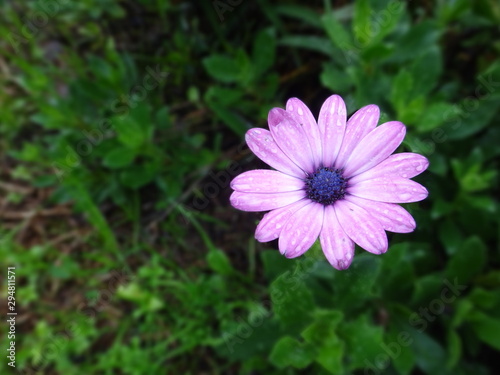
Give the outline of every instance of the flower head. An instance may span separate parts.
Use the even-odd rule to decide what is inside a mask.
[[[425,157],[414,153],[402,153],[391,155],[402,142],[407,131],[401,122],[393,121],[377,126],[380,113],[376,105],[365,106],[352,115],[347,122],[345,103],[339,95],[333,95],[326,100],[321,109],[317,123],[308,107],[296,97],[288,100],[285,110],[276,107],[269,112],[268,121],[270,131],[259,128],[250,129],[246,134],[246,142],[253,153],[276,170],[253,170],[238,175],[231,183],[232,190],[231,203],[235,208],[245,211],[268,211],[258,225],[255,236],[258,241],[265,242],[279,238],[279,251],[288,258],[298,257],[307,251],[319,237],[323,252],[331,265],[340,270],[348,268],[353,260],[355,243],[367,251],[376,254],[387,252],[388,242],[385,231],[404,233],[413,231],[416,226],[414,219],[406,210],[397,204],[420,201],[426,198],[428,193],[424,187],[410,179],[426,170],[429,163]]]

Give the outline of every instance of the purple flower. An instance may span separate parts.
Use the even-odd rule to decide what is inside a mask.
[[[367,251],[376,254],[382,254],[389,248],[385,231],[401,233],[412,232],[416,226],[414,219],[405,209],[395,203],[419,202],[427,197],[428,191],[421,185],[410,179],[423,172],[429,164],[425,157],[414,153],[402,153],[391,155],[404,139],[406,128],[401,122],[393,121],[377,126],[380,112],[376,105],[368,105],[359,110],[346,122],[346,105],[340,96],[334,95],[326,100],[321,109],[317,123],[308,107],[297,98],[288,99],[286,110],[274,108],[268,113],[269,130],[258,128],[250,129],[246,134],[246,142],[255,155],[276,170],[254,170],[243,173],[232,180],[231,186],[234,191],[229,200],[235,208],[245,211],[269,211],[258,224],[255,235],[257,241],[266,242],[279,238],[279,251],[288,258],[298,257],[307,251],[319,237],[324,254],[332,266],[340,270],[347,269],[351,264],[354,254],[355,243]]]

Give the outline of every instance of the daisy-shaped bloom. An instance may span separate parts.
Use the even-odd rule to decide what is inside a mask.
[[[376,254],[385,253],[388,248],[387,231],[402,233],[412,232],[416,226],[414,219],[406,210],[397,204],[420,201],[427,197],[428,191],[411,178],[423,172],[428,166],[428,160],[419,154],[411,153],[392,154],[404,139],[406,128],[401,122],[393,121],[377,126],[380,112],[376,105],[369,105],[360,109],[347,120],[345,103],[339,95],[333,95],[326,100],[321,109],[317,123],[308,107],[297,98],[288,99],[286,110],[277,107],[271,110],[268,117],[269,130],[258,128],[250,129],[246,134],[246,142],[254,154],[276,170],[253,170],[240,174],[231,181],[233,191],[230,201],[235,208],[245,211],[268,211],[257,226],[255,237],[259,242],[267,242],[279,238],[279,251],[288,258],[298,257],[307,251],[319,237],[323,252],[331,265],[340,270],[349,268],[353,258],[355,243],[367,251]]]

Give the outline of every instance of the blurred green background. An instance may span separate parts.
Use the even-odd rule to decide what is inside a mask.
[[[495,374],[500,341],[500,240],[498,167],[500,150],[500,4],[493,0],[400,0],[316,1],[224,0],[212,1],[25,0],[1,2],[0,45],[0,259],[3,301],[7,301],[6,267],[16,267],[16,369],[9,367],[6,317],[1,325],[1,374],[345,374]],[[374,256],[359,249],[350,270],[339,272],[328,265],[317,246],[299,259],[287,260],[280,256],[275,242],[260,245],[252,236],[262,214],[240,212],[229,206],[229,180],[242,171],[265,166],[245,147],[243,133],[251,127],[265,127],[268,109],[283,106],[290,96],[300,97],[317,115],[322,102],[334,92],[344,97],[349,114],[369,103],[381,106],[382,121],[399,120],[407,124],[407,136],[400,150],[422,153],[430,159],[429,171],[416,179],[431,191],[427,200],[405,206],[417,220],[417,230],[409,235],[389,234],[390,248],[384,256]]]

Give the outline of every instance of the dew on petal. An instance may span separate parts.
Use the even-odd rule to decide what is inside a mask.
[[[409,200],[411,198],[411,194],[409,193],[403,193],[399,195],[399,198],[404,201]]]
[[[302,109],[300,106],[297,111],[298,111],[299,116],[303,116],[303,114],[304,114]]]

